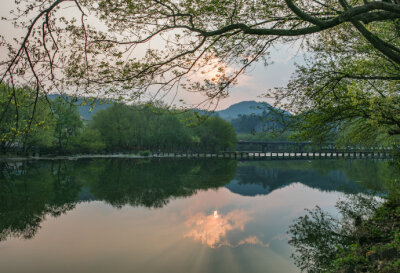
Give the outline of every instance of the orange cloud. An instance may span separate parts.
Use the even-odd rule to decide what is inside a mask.
[[[250,236],[238,242],[237,246],[246,244],[257,245],[263,246],[265,247],[269,247],[269,245],[268,243],[264,243],[257,237],[253,235],[254,236]]]
[[[217,248],[223,246],[235,247],[246,244],[258,245],[266,247],[270,245],[264,243],[255,236],[249,236],[235,244],[233,244],[227,241],[227,233],[234,230],[244,231],[245,225],[253,219],[243,210],[234,210],[225,215],[221,215],[216,211],[209,215],[202,213],[198,213],[190,218],[185,223],[191,230],[183,236],[186,238],[191,238],[195,241],[199,242],[212,248]]]
[[[239,210],[234,210],[225,215],[220,215],[216,210],[210,215],[206,215],[203,213],[199,213],[193,216],[188,220],[185,223],[191,230],[183,236],[186,238],[192,238],[195,240],[207,245],[212,248],[220,247],[220,246],[225,244],[226,236],[227,232],[238,229],[243,231],[245,224],[252,219],[243,211]]]

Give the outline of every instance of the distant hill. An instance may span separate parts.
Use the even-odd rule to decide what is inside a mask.
[[[215,112],[219,115],[218,116],[225,120],[230,121],[234,119],[239,117],[239,115],[249,115],[253,114],[257,115],[262,113],[267,108],[265,107],[270,105],[269,104],[260,102],[252,101],[243,101],[232,105],[226,109]]]
[[[88,120],[91,120],[94,114],[99,111],[105,109],[106,109],[111,106],[112,106],[113,103],[109,102],[105,103],[106,102],[101,103],[99,102],[94,104],[93,106],[89,105],[83,105],[78,101],[77,103],[80,114],[81,117]]]
[[[269,104],[260,102],[252,101],[243,101],[232,105],[226,109],[218,111],[213,112],[209,112],[204,110],[196,109],[192,109],[202,115],[218,116],[223,119],[229,122],[235,121],[239,116],[252,115],[261,115],[264,111],[268,112],[267,108]],[[78,108],[81,117],[85,120],[91,120],[94,114],[99,111],[103,109],[107,109],[108,107],[112,106],[113,102],[108,102],[97,100],[93,105],[91,100],[81,97],[76,98],[68,97],[68,100],[73,102]],[[61,95],[53,94],[48,96],[50,100],[54,100]],[[257,119],[256,123],[257,123],[256,127],[261,129],[261,120]],[[243,130],[238,130],[237,126],[233,124],[237,132],[243,132]],[[256,131],[261,131],[257,129]]]
[[[237,133],[250,134],[271,131],[275,131],[283,128],[284,125],[289,121],[290,113],[276,108],[265,102],[248,101],[244,101],[233,105],[224,110],[218,111],[215,113],[223,119],[231,123]]]
[[[81,117],[82,118],[86,120],[91,120],[94,114],[99,111],[103,109],[107,109],[108,107],[112,106],[113,103],[100,100],[94,100],[94,104],[91,99],[80,97],[77,98],[67,97],[68,100],[73,102],[73,104],[77,106]],[[53,100],[61,96],[57,94],[51,94],[53,95],[48,95],[49,100]]]

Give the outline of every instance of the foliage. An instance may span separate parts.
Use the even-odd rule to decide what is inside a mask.
[[[81,121],[77,107],[72,104],[61,97],[55,99],[52,103],[54,123],[54,138],[55,144],[58,148],[58,153],[65,153],[66,151],[71,149],[71,138],[78,136],[83,125],[82,121]]]
[[[105,148],[105,144],[102,140],[100,132],[98,130],[90,128],[85,128],[78,136],[73,139],[72,150],[77,153],[92,153],[90,154],[102,152]]]
[[[139,154],[141,156],[145,156],[146,157],[150,155],[151,154],[150,151],[146,150],[142,151],[140,151]]]
[[[275,109],[267,104],[263,110],[263,112],[259,114],[241,115],[231,121],[232,125],[238,133],[251,134],[264,133],[268,133],[272,134],[277,132],[281,132],[290,120],[290,115],[286,112]]]
[[[157,108],[146,106],[130,106],[122,104],[114,104],[113,107],[100,111],[93,117],[93,121],[90,127],[99,131],[108,151],[134,151],[146,148],[151,150],[174,151],[183,151],[187,150],[198,151],[211,151],[215,152],[232,148],[236,146],[236,135],[234,129],[228,122],[216,117],[207,117],[203,122],[189,125],[185,125],[190,118],[194,118],[196,115],[192,113],[176,113]]]
[[[51,108],[43,104],[46,100],[40,96],[40,101],[37,105],[38,109],[43,110],[41,114],[36,115],[36,119],[43,116],[44,120],[40,122],[40,126],[33,126],[23,134],[19,132],[12,136],[13,127],[9,124],[4,124],[2,150],[20,153],[68,154],[76,153],[123,152],[136,152],[143,149],[169,151],[211,151],[216,152],[222,150],[231,149],[236,146],[236,134],[231,125],[219,118],[201,116],[192,112],[186,112],[172,111],[147,105],[132,106],[115,103],[111,107],[98,111],[90,122],[83,123],[77,107],[70,97],[59,96],[49,102]],[[20,116],[23,108],[18,108]],[[18,126],[23,126],[21,118]],[[189,119],[196,122],[187,123]],[[12,118],[10,122],[15,122]]]
[[[309,140],[344,139],[348,142],[378,144],[382,142],[396,143],[397,139],[387,137],[400,133],[399,100],[398,94],[400,57],[399,40],[400,5],[397,0],[379,1],[344,0],[324,1],[265,0],[249,1],[211,1],[195,0],[175,1],[123,0],[119,1],[79,0],[71,2],[79,16],[64,17],[63,11],[69,0],[26,0],[21,2],[10,20],[18,27],[28,31],[19,44],[4,38],[3,44],[9,52],[8,58],[2,62],[0,84],[8,84],[11,88],[8,96],[4,97],[0,123],[11,117],[8,123],[18,124],[21,117],[14,114],[10,105],[24,96],[17,87],[29,86],[34,99],[33,108],[37,106],[36,99],[52,91],[79,90],[88,96],[93,95],[124,101],[139,100],[150,97],[155,100],[163,98],[170,92],[184,89],[194,92],[201,92],[207,97],[206,101],[214,103],[227,96],[229,87],[257,60],[268,64],[268,51],[276,45],[298,41],[308,51],[306,65],[299,65],[296,74],[287,87],[275,93],[277,101],[286,110],[299,114],[293,119],[294,131],[298,132],[297,137]],[[126,138],[126,131],[120,139],[106,145],[120,148],[131,144]],[[25,127],[7,126],[17,131],[8,135],[20,134]],[[85,19],[88,14],[97,23],[89,25]],[[181,131],[185,138],[182,142],[190,141],[190,134]],[[144,141],[135,137],[134,142],[144,145]],[[167,137],[171,140],[175,137],[171,135]],[[60,141],[59,150],[64,145]],[[366,131],[375,133],[366,135]],[[67,135],[63,138],[69,142]]]
[[[353,248],[353,245],[357,243],[360,239],[357,233],[357,230],[363,221],[372,217],[379,204],[371,197],[359,195],[346,200],[338,202],[336,206],[341,215],[340,219],[336,218],[321,210],[318,206],[312,210],[307,210],[307,214],[297,219],[294,224],[290,226],[289,233],[291,237],[289,244],[293,245],[295,249],[293,256],[296,265],[303,271],[312,273],[317,272],[338,272],[334,262],[345,253]]]
[[[291,136],[288,134],[282,134],[278,135],[275,131],[271,131],[269,132],[261,132],[253,134],[238,134],[237,137],[239,140],[252,141],[278,141],[289,140],[287,139]]]
[[[399,4],[397,0],[379,1],[344,0],[324,1],[265,0],[247,1],[242,0],[234,1],[190,0],[180,1],[125,0],[115,1],[93,0],[23,0],[9,19],[18,27],[26,31],[24,37],[17,42],[3,38],[2,44],[10,54],[0,64],[1,73],[0,84],[9,83],[12,87],[11,98],[19,94],[13,86],[28,85],[38,96],[54,91],[80,90],[90,96],[99,95],[118,100],[136,100],[146,97],[164,98],[166,94],[183,88],[195,92],[201,92],[210,100],[214,102],[228,95],[228,88],[237,81],[238,76],[248,69],[256,60],[268,64],[268,53],[273,46],[296,41],[305,41],[302,46],[313,51],[310,58],[313,65],[299,69],[299,75],[304,75],[303,90],[310,91],[305,93],[313,102],[327,101],[326,108],[336,114],[350,115],[356,108],[356,114],[360,114],[365,110],[371,114],[372,120],[385,120],[396,111],[397,96],[369,96],[375,89],[396,90],[400,60],[398,41]],[[346,92],[344,107],[337,109],[328,105],[336,98],[334,93],[318,92],[318,87],[327,87]],[[65,7],[73,8],[77,16],[65,16]],[[305,102],[297,107],[314,109],[314,104]],[[302,88],[292,83],[294,93]],[[94,21],[89,26],[86,15]]]
[[[10,148],[18,149],[24,152],[28,150],[39,146],[50,145],[52,138],[52,120],[48,101],[43,97],[36,98],[35,94],[30,88],[20,88],[14,91],[7,85],[0,85],[0,109],[4,110],[1,117],[2,121],[0,124],[0,152],[4,152]],[[31,114],[35,112],[35,116]]]
[[[341,218],[335,218],[318,208],[307,211],[307,215],[298,219],[290,228],[289,232],[292,237],[289,243],[295,247],[296,251],[294,255],[296,264],[304,271],[309,272],[397,272],[400,268],[400,242],[399,238],[400,230],[400,205],[398,193],[390,193],[387,199],[382,203],[371,197],[361,195],[337,202],[337,208],[341,214]]]
[[[216,152],[223,150],[231,149],[235,147],[237,143],[236,133],[233,127],[229,122],[225,121],[218,117],[209,117],[201,124],[193,128],[194,134],[199,137],[200,141],[199,146],[200,150]]]
[[[388,145],[398,143],[398,135],[400,131],[400,120],[398,104],[400,98],[398,92],[400,80],[399,63],[395,62],[378,52],[366,37],[356,29],[349,26],[335,27],[329,32],[318,34],[315,38],[308,41],[310,52],[305,64],[299,65],[293,78],[285,88],[278,89],[274,93],[279,105],[299,115],[292,122],[298,138],[320,141],[329,139],[348,144],[381,145]],[[400,43],[398,32],[400,20],[395,19],[368,26],[369,31],[378,32],[381,39],[390,40],[395,49]]]

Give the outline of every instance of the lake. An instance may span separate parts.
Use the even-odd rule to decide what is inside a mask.
[[[388,184],[395,175],[387,162],[366,160],[260,161],[238,161],[217,159],[171,159],[151,160],[123,159],[83,159],[67,161],[44,161],[2,162],[0,178],[0,272],[97,272],[202,272],[280,272],[285,273],[300,272],[290,257],[293,251],[289,243],[288,229],[295,219],[305,214],[304,209],[319,206],[332,214],[336,213],[335,204],[338,199],[360,193],[384,195]]]

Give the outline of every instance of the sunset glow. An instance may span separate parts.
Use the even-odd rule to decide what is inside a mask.
[[[267,248],[269,244],[264,243],[256,236],[243,234],[243,239],[234,242],[230,242],[227,236],[229,232],[238,231],[244,233],[246,224],[252,220],[247,211],[240,210],[235,210],[230,212],[225,215],[219,214],[217,210],[214,210],[212,214],[208,215],[201,213],[195,215],[185,222],[186,226],[190,228],[190,231],[183,236],[186,238],[191,238],[195,241],[199,242],[211,248],[218,248],[223,246],[232,247],[236,247],[247,244],[250,245],[259,245]]]

